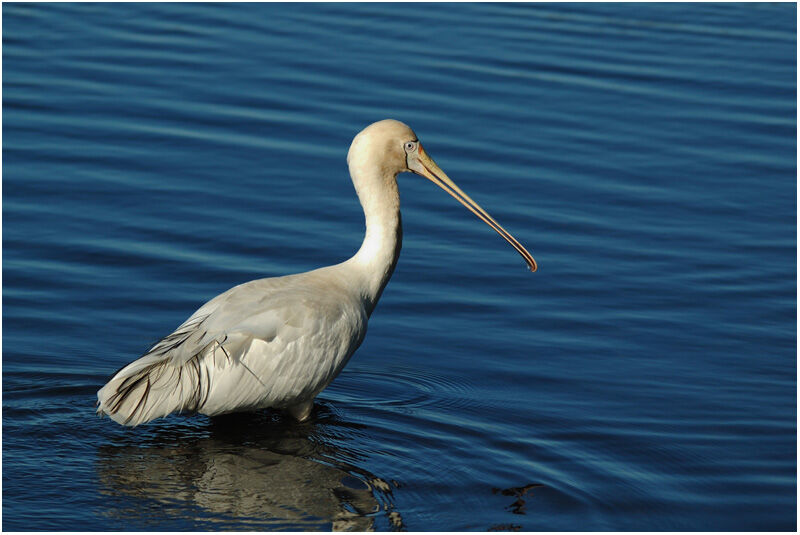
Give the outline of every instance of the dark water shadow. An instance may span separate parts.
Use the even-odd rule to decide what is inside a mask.
[[[343,420],[326,406],[318,405],[310,422],[297,423],[279,413],[270,411],[213,418],[173,418],[155,426],[126,430],[111,443],[98,447],[96,468],[101,493],[109,498],[106,514],[127,526],[158,527],[169,526],[172,521],[190,522],[194,529],[266,529],[367,531],[377,529],[402,529],[402,520],[393,503],[394,485],[357,466],[365,458],[358,451],[341,446],[349,437],[355,445],[363,427]]]

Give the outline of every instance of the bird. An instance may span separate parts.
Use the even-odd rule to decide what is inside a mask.
[[[363,341],[369,320],[398,261],[403,237],[397,176],[408,171],[434,182],[497,232],[524,258],[530,271],[537,271],[536,261],[522,245],[450,179],[428,155],[413,130],[401,121],[386,119],[368,125],[354,137],[347,155],[348,169],[365,216],[365,238],[354,256],[341,263],[302,273],[250,281],[231,288],[202,305],[173,332],[154,344],[143,356],[118,370],[97,393],[96,412],[126,426],[136,426],[177,412],[211,416],[270,408],[285,411],[300,423],[311,416],[315,397],[333,381]]]

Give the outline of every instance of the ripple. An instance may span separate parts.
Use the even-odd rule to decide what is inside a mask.
[[[321,395],[336,402],[360,408],[377,407],[389,408],[403,412],[410,412],[423,407],[433,407],[445,409],[454,409],[465,408],[475,405],[475,389],[471,382],[466,380],[458,380],[428,371],[396,367],[385,370],[376,370],[357,368],[346,368],[333,384]]]

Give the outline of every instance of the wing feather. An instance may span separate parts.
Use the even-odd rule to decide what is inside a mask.
[[[135,426],[172,413],[202,413],[211,415],[270,406],[281,407],[312,398],[331,381],[360,343],[366,331],[366,315],[359,301],[328,280],[318,281],[309,277],[313,272],[300,276],[260,280],[235,287],[208,302],[175,330],[152,346],[142,357],[119,370],[98,393],[98,414],[109,416],[118,423]]]

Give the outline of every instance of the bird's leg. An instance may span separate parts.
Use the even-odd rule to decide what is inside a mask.
[[[313,407],[313,398],[311,400],[304,402],[288,407],[288,411],[298,422],[302,422],[308,419],[312,411]]]

